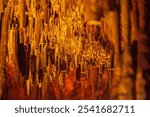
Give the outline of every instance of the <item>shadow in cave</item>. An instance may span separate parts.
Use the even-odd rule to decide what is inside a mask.
[[[133,80],[133,86],[134,84],[133,89],[133,94],[134,92],[133,96],[133,99],[136,99],[136,81],[137,67],[137,56],[138,52],[137,47],[137,41],[134,40],[131,46],[131,50],[132,60],[133,66],[132,66],[134,71]]]

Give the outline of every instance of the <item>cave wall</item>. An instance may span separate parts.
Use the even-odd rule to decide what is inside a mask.
[[[147,0],[79,0],[11,0],[1,0],[0,3],[0,79],[0,97],[3,99],[150,99],[149,87],[150,65],[149,61],[150,57],[149,47],[150,41],[150,24],[148,19],[150,18],[150,10],[149,8],[150,2]]]

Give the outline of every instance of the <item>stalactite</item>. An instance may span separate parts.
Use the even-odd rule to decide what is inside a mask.
[[[4,4],[5,0],[1,0],[0,3],[0,15],[3,11],[4,13]]]
[[[25,28],[25,16],[26,4],[26,0],[19,0],[20,14],[20,28]]]
[[[18,60],[18,44],[19,44],[18,40],[19,42],[18,37],[18,30],[16,29],[14,29],[12,33],[13,33],[13,37],[11,38],[15,39],[12,41],[15,41],[11,44],[13,44],[13,62],[15,67],[15,71],[16,77],[15,75],[16,80],[19,80],[19,74],[20,74]]]
[[[4,88],[6,78],[6,74],[4,73],[6,73],[5,68],[6,68],[6,64],[7,48],[8,35],[8,31],[9,23],[8,25],[9,13],[10,7],[8,3],[8,7],[7,5],[4,11],[4,15],[2,17],[2,24],[3,24],[2,26],[0,44],[0,56],[1,54],[0,59],[0,98],[2,98],[2,96]]]
[[[131,24],[130,19],[130,1],[128,0],[121,0],[121,22],[122,30],[121,34],[122,32],[122,36],[124,43],[124,48],[125,48],[122,55],[122,73],[121,77],[122,77],[119,88],[120,88],[119,90],[120,96],[119,94],[119,99],[134,99],[134,92],[133,88],[134,90],[133,79],[134,81],[133,76],[133,72],[132,63],[131,50],[130,33],[130,22]],[[129,85],[126,85],[127,84]]]
[[[137,0],[132,0],[132,6],[131,17],[130,15],[131,19],[131,42],[134,43],[132,42],[136,41],[137,37],[138,25],[138,19],[137,8],[138,8],[137,4]]]
[[[149,77],[150,65],[149,61],[150,57],[149,56],[150,54],[149,49],[149,45],[150,43],[148,31],[149,31],[148,27],[149,23],[149,18],[147,16],[149,12],[147,11],[149,7],[145,4],[148,4],[148,0],[137,0],[139,17],[138,22],[139,20],[138,25],[137,42],[137,52],[138,50],[137,59],[137,76],[136,83],[137,99],[148,99],[150,97],[149,94],[150,96],[148,89],[149,91]],[[140,85],[140,89],[139,87]]]
[[[145,4],[146,0],[142,0],[141,2],[141,0],[137,0],[138,4],[139,18],[139,28],[141,31],[145,31],[146,27],[146,11]]]
[[[44,17],[41,17],[44,19],[44,23],[48,23],[48,10],[46,0],[42,0],[41,3],[42,8],[44,15]]]
[[[136,76],[137,72],[137,68],[138,70],[137,65],[137,53],[138,55],[137,47],[138,31],[138,4],[137,0],[132,0],[131,5],[132,8],[130,16],[131,18],[131,36],[130,34],[131,42],[131,50],[132,58],[134,73],[133,78],[134,80],[133,85],[134,85],[135,97],[134,95],[135,99],[139,99],[138,95],[137,97],[137,91],[138,93],[136,86],[137,88],[136,83],[138,82],[142,82],[137,79],[137,74]],[[140,76],[139,74],[138,77]],[[140,88],[141,90],[141,85]]]
[[[119,14],[117,10],[116,10],[109,12],[106,16],[102,24],[103,29],[102,30],[105,36],[106,34],[107,36],[107,37],[110,43],[113,44],[114,48],[114,54],[113,69],[113,78],[112,82],[111,97],[109,98],[116,99],[118,95],[118,86],[121,76],[121,61],[120,46],[120,34],[119,27],[120,29],[119,25],[120,23],[119,18]]]

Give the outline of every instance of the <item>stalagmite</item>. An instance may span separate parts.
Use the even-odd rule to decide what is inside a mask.
[[[90,75],[89,75],[91,83],[92,96],[95,96],[95,84],[94,79],[95,79],[93,71],[93,66],[91,64],[89,70],[90,68]]]

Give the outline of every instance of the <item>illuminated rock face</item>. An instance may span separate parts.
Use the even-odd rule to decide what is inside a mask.
[[[4,99],[109,99],[107,98],[116,99],[141,99],[145,98],[146,94],[144,89],[145,85],[144,83],[148,76],[143,75],[149,67],[148,58],[145,58],[145,52],[148,57],[149,55],[147,44],[144,49],[145,42],[149,43],[147,32],[150,30],[146,27],[148,16],[146,17],[148,0],[145,0],[147,4],[144,4],[144,0],[132,0],[131,4],[129,0],[49,0],[0,0],[0,54],[3,56],[0,56],[0,96]],[[138,44],[138,55],[133,56],[132,45],[136,41]],[[142,81],[142,89],[137,88]],[[14,95],[14,90],[18,91],[18,95]],[[147,65],[140,64],[140,60]],[[138,92],[136,97],[134,91]],[[137,57],[137,63],[134,61]],[[4,89],[7,89],[3,95]],[[137,16],[137,12],[139,13],[139,17]],[[141,34],[137,34],[139,30]],[[135,73],[139,70],[139,74]]]
[[[111,62],[112,50],[108,50],[107,47],[111,47],[107,42],[103,36],[98,33],[100,26],[86,26],[85,24],[83,0],[79,0],[14,0],[6,1],[4,0],[0,6],[0,13],[4,12],[4,7],[10,4],[9,9],[10,8],[9,20],[5,22],[8,23],[7,35],[6,39],[8,43],[6,42],[8,51],[6,56],[2,58],[6,63],[6,69],[3,65],[3,70],[7,69],[6,70],[6,76],[7,82],[6,86],[7,90],[3,97],[9,99],[77,99],[86,99],[92,90],[92,96],[88,99],[95,99],[99,96],[97,92],[102,89],[98,87],[101,82],[100,79],[101,79],[100,75],[103,71],[107,69],[111,69]],[[97,1],[92,1],[92,14],[99,17],[100,13],[98,12],[100,3],[96,8],[96,12],[94,7]],[[19,96],[14,96],[12,91],[16,89],[19,93],[20,91]],[[83,94],[83,90],[87,90],[89,87],[89,92]],[[4,35],[1,34],[1,41]],[[13,70],[14,74],[9,73]],[[95,69],[99,72],[94,72]],[[94,29],[96,31],[91,31]],[[2,23],[2,27],[4,26]],[[84,73],[84,77],[82,76]]]

